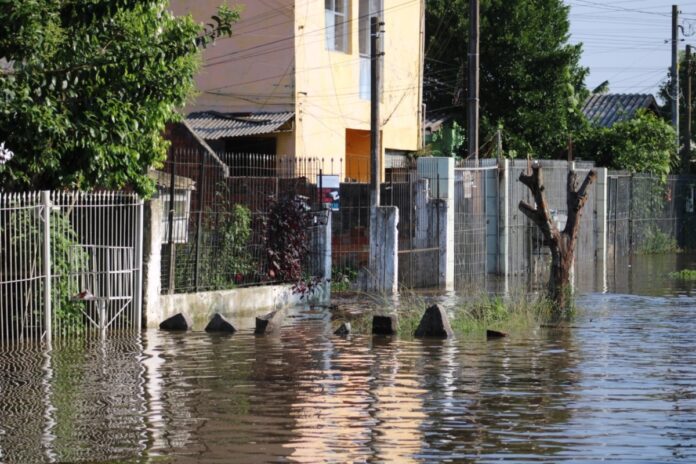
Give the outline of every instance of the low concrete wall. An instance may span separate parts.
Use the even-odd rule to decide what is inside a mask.
[[[192,318],[195,330],[203,330],[214,313],[219,313],[232,320],[249,319],[253,321],[253,317],[270,311],[305,302],[321,303],[325,301],[328,294],[326,286],[319,286],[309,298],[302,299],[300,294],[293,293],[292,286],[286,285],[264,286],[227,290],[203,292],[187,294],[159,295],[159,312],[152,311],[148,313],[147,327],[154,328],[158,327],[161,321],[181,311]]]

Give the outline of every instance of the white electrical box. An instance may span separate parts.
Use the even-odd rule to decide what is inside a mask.
[[[417,170],[420,178],[424,178],[429,180],[430,189],[432,198],[448,199],[454,192],[449,192],[450,176],[454,171],[454,159],[449,157],[422,157],[417,159]]]

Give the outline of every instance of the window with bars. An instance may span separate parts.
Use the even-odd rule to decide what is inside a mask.
[[[325,0],[326,34],[327,49],[336,51],[348,52],[349,46],[348,34],[349,28],[349,19],[348,0]]]

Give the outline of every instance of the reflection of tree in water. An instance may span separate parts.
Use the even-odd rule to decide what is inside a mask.
[[[543,332],[539,338],[519,339],[506,339],[487,343],[479,340],[457,342],[456,346],[431,342],[424,345],[423,361],[420,367],[421,385],[428,393],[424,399],[424,408],[430,413],[426,434],[428,445],[423,451],[425,456],[445,455],[466,460],[493,454],[522,456],[529,455],[553,455],[563,451],[564,447],[557,438],[572,417],[573,411],[569,405],[574,399],[573,388],[579,381],[577,366],[579,361],[570,332],[562,331]]]

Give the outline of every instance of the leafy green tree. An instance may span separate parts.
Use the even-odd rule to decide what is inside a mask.
[[[0,139],[14,154],[13,158],[0,165],[0,187],[14,190],[67,188],[90,189],[95,187],[120,188],[129,185],[141,193],[150,193],[154,187],[146,175],[148,167],[161,165],[168,146],[162,135],[166,123],[177,119],[176,108],[183,105],[194,89],[194,76],[199,64],[199,50],[218,37],[232,34],[231,26],[238,18],[238,11],[222,5],[212,23],[203,28],[190,17],[173,17],[164,0],[2,0],[0,11]]]
[[[481,0],[480,43],[480,90],[481,140],[489,139],[499,127],[503,128],[505,146],[522,154],[531,153],[535,156],[553,158],[565,151],[568,135],[582,120],[580,105],[587,94],[584,83],[587,70],[580,67],[581,45],[568,45],[569,32],[568,7],[560,0]],[[468,0],[429,0],[426,10],[426,65],[424,97],[429,108],[436,109],[449,107],[460,108],[461,122],[466,120],[468,44]]]
[[[674,141],[676,136],[674,130],[668,122],[650,112],[644,111],[639,111],[634,118],[616,123],[609,128],[588,127],[582,134],[576,142],[575,153],[577,157],[594,160],[598,165],[632,172],[649,173],[657,175],[664,179],[678,162]]]

